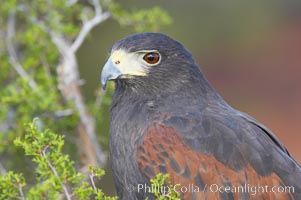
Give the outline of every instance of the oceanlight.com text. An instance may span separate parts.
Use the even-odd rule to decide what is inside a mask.
[[[247,193],[251,195],[256,195],[262,193],[294,193],[294,189],[296,189],[292,186],[285,186],[279,185],[275,186],[261,185],[256,185],[256,186],[248,184],[240,185],[236,186],[230,185],[222,185],[216,184],[204,185],[204,187],[200,187],[193,184],[185,185],[185,186],[178,184],[174,185],[172,188],[168,186],[158,186],[154,185],[151,187],[145,184],[138,184],[137,188],[132,188],[135,190],[139,192],[150,193],[158,192],[162,194],[168,195],[168,193],[172,190],[176,192],[185,193],[197,193],[201,192],[224,193]]]

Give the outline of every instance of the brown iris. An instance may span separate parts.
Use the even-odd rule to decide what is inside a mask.
[[[160,58],[160,57],[159,53],[155,52],[150,52],[146,54],[145,54],[143,58],[147,63],[151,64],[155,64],[159,62]]]

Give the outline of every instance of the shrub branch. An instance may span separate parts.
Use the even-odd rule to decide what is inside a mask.
[[[65,195],[67,199],[67,200],[71,200],[72,199],[70,194],[69,193],[66,185],[61,181],[58,173],[55,168],[51,163],[47,157],[46,154],[47,149],[49,148],[49,144],[46,146],[45,147],[42,152],[42,155],[45,160],[47,163],[47,164],[51,170],[55,177],[57,177],[61,186],[63,189]]]

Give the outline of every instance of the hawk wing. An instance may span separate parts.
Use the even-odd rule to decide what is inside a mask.
[[[139,169],[147,178],[153,178],[158,173],[166,173],[170,174],[170,180],[173,185],[180,184],[181,186],[176,187],[178,192],[183,187],[182,197],[185,199],[220,199],[220,200],[231,199],[301,199],[301,170],[297,163],[287,154],[286,150],[280,142],[267,130],[253,119],[242,115],[228,115],[220,113],[218,115],[210,114],[200,114],[193,112],[182,114],[177,113],[171,114],[162,114],[156,117],[148,128],[143,140],[137,150]],[[228,187],[231,191],[225,191]]]

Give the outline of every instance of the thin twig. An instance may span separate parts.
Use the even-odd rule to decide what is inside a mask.
[[[68,191],[67,187],[64,183],[60,181],[59,175],[55,168],[49,160],[47,159],[46,152],[49,147],[49,145],[48,145],[43,149],[42,154],[42,155],[46,161],[48,166],[49,166],[52,172],[55,176],[56,177],[58,178],[60,184],[64,191],[65,197],[66,195],[67,200],[71,200],[72,199],[71,196]]]
[[[21,188],[23,188],[21,184],[19,184],[18,188],[20,195],[20,199],[25,200],[25,195],[24,197],[23,189]]]
[[[11,64],[13,67],[21,77],[29,81],[29,85],[34,89],[36,90],[37,89],[37,85],[36,82],[32,79],[30,77],[24,69],[22,65],[18,62],[17,55],[12,41],[15,34],[15,12],[13,9],[10,13],[7,23],[7,31],[6,44],[9,56],[9,60]]]
[[[67,109],[63,110],[59,110],[55,112],[55,116],[58,117],[66,117],[71,115],[75,113],[74,112],[72,109]]]
[[[79,1],[77,0],[67,0],[66,3],[67,6],[71,6],[77,3]]]
[[[105,93],[103,89],[99,89],[97,92],[97,94],[94,105],[97,107],[100,107],[104,96],[105,96]]]
[[[97,190],[95,183],[93,177],[94,179],[94,175],[89,175],[92,186],[95,191]]]
[[[90,0],[89,2],[94,8],[96,15],[100,15],[102,13],[102,9],[100,5],[99,0]]]
[[[91,30],[93,28],[97,25],[109,18],[111,16],[110,12],[102,12],[102,10],[98,0],[92,0],[92,4],[94,8],[95,14],[93,18],[87,21],[83,22],[84,23],[82,28],[71,46],[70,50],[75,53],[77,53],[76,52],[82,44],[87,35]]]

